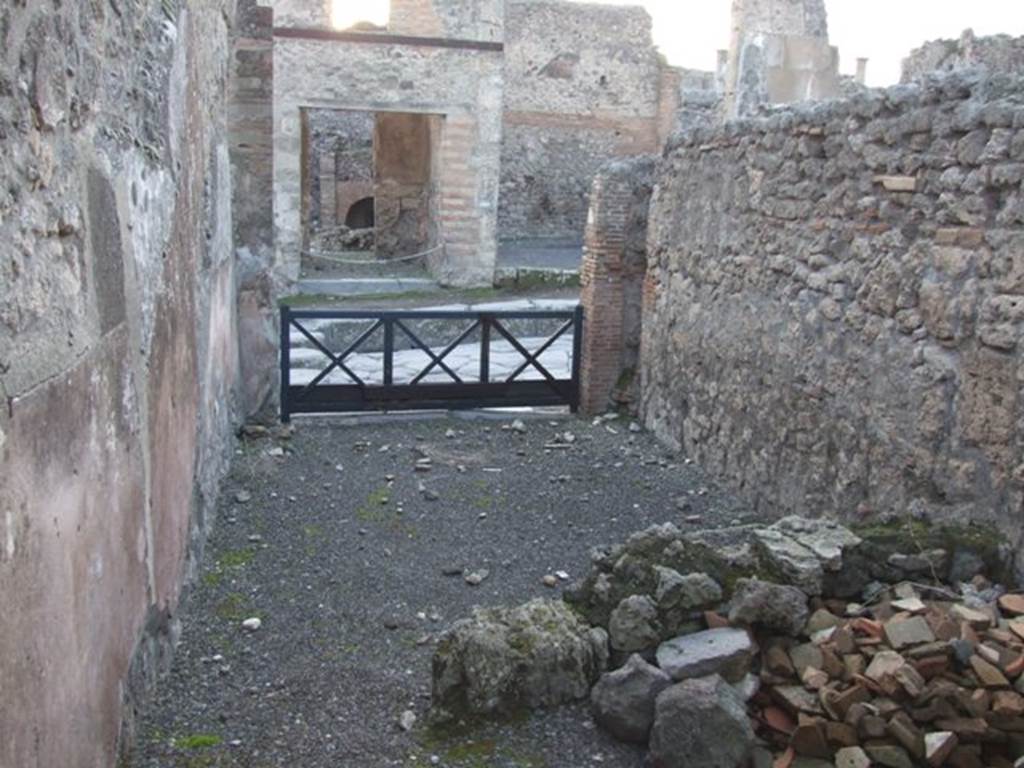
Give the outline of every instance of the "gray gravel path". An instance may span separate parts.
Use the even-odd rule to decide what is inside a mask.
[[[643,765],[642,752],[614,742],[593,727],[583,704],[460,733],[438,734],[422,726],[429,702],[430,662],[435,636],[474,607],[515,603],[561,592],[542,585],[542,576],[563,569],[575,579],[586,571],[591,546],[615,542],[650,524],[700,515],[702,525],[724,524],[743,517],[742,509],[712,486],[697,468],[667,453],[649,435],[632,433],[624,422],[597,424],[566,417],[527,419],[524,434],[508,429],[513,416],[499,420],[444,418],[353,424],[301,421],[291,441],[247,440],[240,445],[199,582],[182,605],[183,636],[173,666],[144,722],[136,768],[416,766],[554,768]],[[488,569],[490,576],[476,588],[451,571]],[[408,734],[397,725],[403,710],[416,711],[420,723]],[[252,616],[262,620],[259,631],[248,633],[239,625]],[[575,439],[566,447],[546,449],[567,433]],[[430,471],[415,470],[423,456],[432,459]],[[676,509],[680,497],[690,500],[690,510]]]

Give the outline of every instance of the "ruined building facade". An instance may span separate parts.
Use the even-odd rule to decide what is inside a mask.
[[[550,239],[582,241],[590,181],[602,163],[614,158],[658,151],[677,124],[684,73],[666,65],[652,44],[650,16],[640,8],[581,4],[555,0],[516,0],[474,4],[472,12],[452,0],[393,3],[386,29],[333,30],[327,3],[297,0],[265,4],[242,2],[247,22],[235,47],[239,87],[236,117],[244,123],[248,140],[235,146],[234,164],[247,196],[237,204],[246,220],[273,220],[275,227],[245,226],[248,251],[263,257],[279,286],[296,279],[311,224],[342,224],[372,185],[352,185],[353,175],[372,182],[379,257],[386,259],[430,250],[429,271],[446,284],[490,284],[499,239]],[[360,173],[344,167],[362,138],[310,146],[316,123],[329,110],[373,120],[373,151]],[[257,191],[260,182],[275,189],[272,201]]]

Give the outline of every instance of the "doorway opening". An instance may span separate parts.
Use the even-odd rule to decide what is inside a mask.
[[[303,250],[302,271],[305,276],[335,274],[402,274],[425,273],[426,258],[441,245],[439,150],[444,121],[442,115],[398,112],[377,112],[341,109],[309,108],[303,110],[302,212],[303,226]]]

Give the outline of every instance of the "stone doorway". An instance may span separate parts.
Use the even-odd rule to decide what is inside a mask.
[[[441,115],[320,108],[303,109],[302,214],[303,233],[302,270],[304,275],[361,275],[426,273],[426,259],[441,247],[438,159],[444,120]]]

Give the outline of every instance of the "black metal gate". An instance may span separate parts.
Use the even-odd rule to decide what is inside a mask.
[[[575,412],[579,404],[579,377],[583,324],[582,306],[567,310],[481,311],[365,311],[295,310],[282,305],[280,346],[281,418],[285,423],[295,413],[328,413],[379,410],[458,409],[493,407],[568,405]],[[369,324],[339,351],[332,351],[330,344],[310,321],[365,321]],[[418,321],[460,322],[460,331],[446,344],[432,348],[409,326]],[[304,348],[324,361],[324,367],[306,381],[293,381],[292,334],[304,341]],[[517,321],[563,321],[532,351],[507,326]],[[539,359],[571,331],[572,337],[568,370],[551,372]],[[425,365],[396,376],[396,341],[406,346],[398,352],[414,351],[425,356]],[[505,345],[504,353],[514,351],[521,362],[510,370],[497,371],[492,364],[494,341]],[[464,359],[471,354],[472,375],[454,370],[449,358],[458,349]],[[359,352],[371,338],[383,334],[379,350]],[[349,364],[354,359],[360,359],[359,373]],[[368,374],[367,363],[379,369]]]

